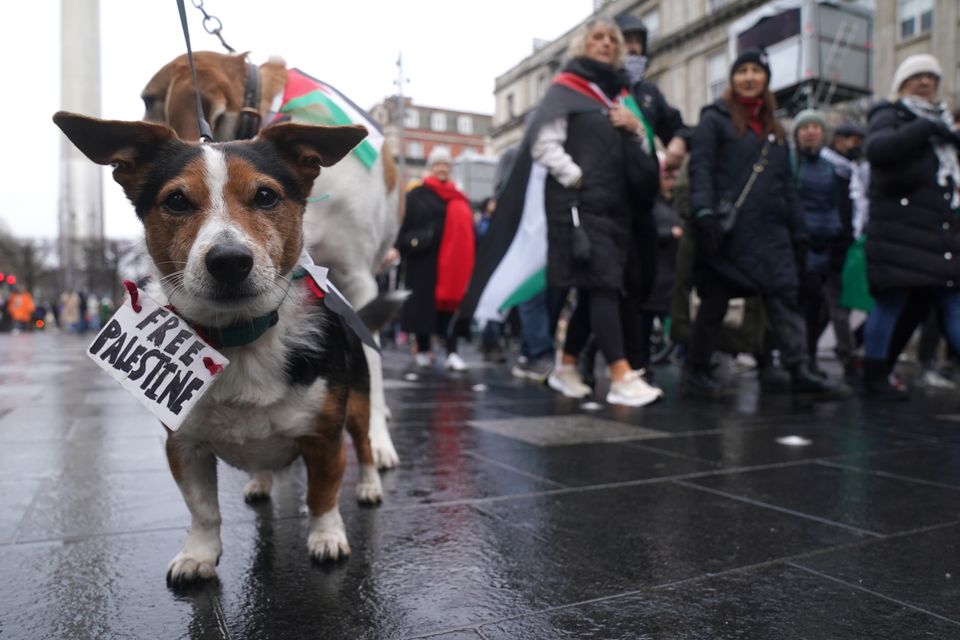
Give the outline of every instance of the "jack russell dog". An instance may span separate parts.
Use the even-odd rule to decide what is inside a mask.
[[[335,164],[367,135],[364,128],[279,124],[263,129],[253,141],[203,144],[183,141],[166,125],[143,122],[106,121],[60,111],[53,121],[86,156],[98,164],[114,166],[113,177],[123,188],[145,228],[146,244],[158,277],[147,293],[162,304],[168,304],[203,336],[249,325],[253,333],[220,348],[230,362],[175,432],[167,428],[166,452],[169,466],[191,514],[191,526],[183,547],[168,565],[167,580],[174,585],[215,577],[221,548],[216,464],[218,458],[253,474],[244,491],[247,501],[269,498],[273,472],[301,457],[306,466],[309,519],[308,552],[318,562],[346,558],[351,553],[337,501],[345,465],[344,430],[351,435],[361,468],[356,494],[360,503],[379,503],[383,491],[369,439],[370,378],[361,342],[344,317],[322,302],[323,292],[298,264],[303,246],[303,220],[307,198],[322,168]]]
[[[317,262],[329,268],[332,280],[354,307],[361,308],[377,297],[378,289],[374,276],[389,249],[393,246],[399,227],[399,177],[389,145],[384,140],[382,149],[371,166],[364,166],[357,153],[352,153],[317,179],[303,219],[306,247]],[[245,54],[230,55],[207,51],[194,52],[197,85],[202,96],[205,116],[213,128],[217,141],[251,138],[276,115],[304,124],[332,124],[332,113],[322,104],[310,104],[308,108],[288,110],[283,108],[291,96],[315,85],[312,78],[295,69],[288,69],[282,58],[274,57],[259,66],[249,63]],[[186,54],[181,55],[161,68],[148,82],[141,94],[145,107],[144,120],[167,124],[184,140],[199,140],[193,79]],[[389,408],[385,404],[381,357],[374,349],[365,348],[371,379],[371,415],[370,436],[377,466],[382,469],[395,467],[399,460],[388,431]],[[366,117],[358,107],[355,112]],[[292,102],[304,101],[302,96]]]

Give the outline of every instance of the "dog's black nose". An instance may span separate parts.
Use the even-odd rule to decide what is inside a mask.
[[[240,244],[229,244],[227,245],[217,245],[211,248],[206,255],[205,262],[207,270],[219,283],[233,285],[238,284],[244,280],[251,271],[253,264],[253,255],[250,250]]]

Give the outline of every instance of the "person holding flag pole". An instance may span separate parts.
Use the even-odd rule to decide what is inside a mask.
[[[620,311],[620,297],[628,251],[636,198],[655,195],[659,177],[658,166],[645,129],[637,126],[636,106],[629,94],[629,77],[623,69],[624,37],[610,18],[598,17],[586,23],[572,40],[567,64],[554,80],[528,126],[514,166],[498,199],[498,211],[479,249],[476,268],[459,313],[482,322],[502,318],[510,308],[539,294],[547,286],[576,288],[578,304],[570,321],[560,362],[548,379],[550,386],[569,397],[582,398],[591,393],[576,370],[576,359],[592,330],[609,367],[611,382],[607,402],[638,407],[660,398],[660,391],[646,384],[625,358]]]

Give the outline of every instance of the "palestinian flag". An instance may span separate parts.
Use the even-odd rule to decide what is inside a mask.
[[[480,241],[472,278],[459,312],[462,318],[475,318],[482,327],[489,320],[503,321],[511,308],[534,297],[546,289],[547,239],[547,225],[545,205],[545,189],[548,173],[545,167],[534,162],[529,151],[541,125],[562,116],[606,109],[613,104],[597,86],[572,73],[560,73],[555,78],[529,124],[512,167],[502,185],[498,185],[497,204],[489,229]],[[624,95],[623,103],[641,118],[632,97]]]
[[[288,69],[287,80],[281,103],[276,110],[275,120],[287,117],[298,123],[332,126],[351,125],[359,124],[367,129],[368,135],[352,152],[368,169],[372,168],[383,146],[384,138],[382,131],[369,114],[332,86],[310,76],[297,69]]]

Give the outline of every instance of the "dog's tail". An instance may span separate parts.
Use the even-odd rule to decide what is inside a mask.
[[[396,318],[402,306],[412,292],[408,290],[398,290],[382,294],[357,311],[358,315],[368,329],[372,332],[376,332],[380,330]]]

